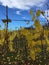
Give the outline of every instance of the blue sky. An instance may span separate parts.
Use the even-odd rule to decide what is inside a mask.
[[[4,28],[4,24],[2,23],[2,19],[4,19],[5,18],[6,20],[6,4],[8,7],[8,16],[12,21],[13,22],[9,23],[9,29],[13,29],[17,28],[17,29],[21,27],[19,26],[24,27],[28,27],[33,25],[33,23],[34,22],[30,21],[30,25],[29,23],[27,26],[26,21],[13,21],[16,20],[31,20],[31,15],[29,13],[30,9],[34,10],[33,11],[39,10],[38,9],[46,11],[47,7],[46,9],[45,3],[49,0],[0,0],[0,26],[1,24],[3,29]],[[40,18],[41,24],[44,24],[45,23],[45,19],[41,14]],[[44,6],[45,6],[45,7],[44,8]]]

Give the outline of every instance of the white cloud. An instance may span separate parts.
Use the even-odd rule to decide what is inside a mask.
[[[16,11],[16,14],[20,15],[21,14],[20,11]]]
[[[45,0],[0,0],[1,3],[3,3],[1,4],[5,6],[8,5],[8,7],[12,8],[16,8],[25,10],[30,9],[30,5],[31,7],[35,5],[38,6],[40,6],[44,3]],[[42,1],[43,3],[41,3]]]
[[[21,17],[24,19],[26,19],[26,16],[23,16],[25,17]]]

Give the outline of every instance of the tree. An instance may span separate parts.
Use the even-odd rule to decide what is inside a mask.
[[[35,53],[35,59],[37,64],[36,65],[41,64],[42,65],[43,64],[43,65],[46,64],[47,65],[48,63],[47,63],[48,61],[46,61],[46,63],[42,62],[48,59],[47,58],[45,58],[45,55],[47,57],[47,48],[48,46],[47,46],[48,45],[46,40],[47,38],[45,37],[45,33],[44,33],[46,30],[43,28],[43,26],[40,24],[40,22],[38,18],[40,16],[40,14],[44,15],[44,12],[40,10],[37,10],[36,14],[34,15],[34,13],[31,13],[32,19],[34,21],[35,30],[37,31],[35,32],[36,35],[38,33],[39,34],[39,38],[36,36],[33,40],[36,41],[37,45],[35,44],[35,47],[34,47],[37,51],[36,51],[37,53]],[[39,40],[41,41],[41,45],[40,46],[36,46],[40,44],[40,41],[39,44],[37,42]],[[37,47],[40,48],[40,50],[42,51],[38,52],[39,49],[37,50]],[[36,59],[36,57],[39,59]],[[38,63],[37,63],[37,60],[38,60]],[[41,58],[39,58],[41,56]],[[44,60],[44,58],[46,59]],[[40,59],[41,61],[39,61]],[[39,62],[41,62],[40,64]],[[32,12],[32,11],[29,11]],[[43,40],[45,40],[43,41]],[[40,33],[40,34],[39,34]],[[37,38],[36,37],[37,37]],[[45,41],[45,42],[44,42]]]

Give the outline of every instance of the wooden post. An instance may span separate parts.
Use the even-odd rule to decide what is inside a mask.
[[[10,21],[12,20],[8,19],[8,6],[6,6],[6,19],[1,20],[4,22],[2,23],[6,23],[6,28],[5,39],[4,43],[6,44],[6,49],[8,49],[8,22],[12,22]]]

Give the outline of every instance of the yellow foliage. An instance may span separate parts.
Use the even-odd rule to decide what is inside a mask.
[[[35,20],[34,25],[36,28],[35,28],[37,32],[42,31],[43,28],[40,23],[39,20]]]
[[[44,40],[42,40],[42,44],[45,45],[46,43],[46,41]]]
[[[9,39],[7,40],[11,41],[9,43],[9,47],[10,51],[14,51],[13,46],[13,42],[12,41],[15,37],[17,35],[19,39],[20,37],[20,35],[24,35],[26,38],[28,45],[28,46],[30,50],[30,56],[34,61],[35,59],[36,51],[37,53],[37,54],[41,52],[41,47],[40,49],[41,44],[41,40],[37,40],[35,40],[37,41],[33,40],[38,38],[39,39],[39,38],[41,34],[42,31],[44,33],[44,37],[46,39],[42,40],[42,44],[45,45],[47,41],[48,46],[49,45],[49,41],[48,36],[49,30],[45,30],[43,28],[40,24],[40,23],[37,19],[34,24],[36,27],[33,31],[33,29],[29,31],[28,29],[24,29],[24,28],[19,31],[21,32],[14,32],[14,34],[9,36]],[[17,55],[17,57],[15,57],[15,61],[19,56],[21,55]],[[7,58],[9,62],[10,62],[10,58],[8,56]],[[2,40],[0,40],[1,43],[2,41],[3,43],[4,39],[3,37]],[[49,47],[47,47],[47,51],[49,51]],[[19,50],[22,50],[20,47]],[[20,54],[20,51],[17,52]],[[36,47],[37,48],[34,47],[35,45]],[[2,55],[3,57],[5,56],[3,55]],[[6,58],[2,59],[5,60],[5,59]],[[12,55],[11,57],[13,57]],[[10,64],[12,63],[8,63]],[[20,33],[20,34],[19,35],[19,33]],[[24,39],[23,38],[23,40],[24,40]],[[17,41],[16,40],[16,42],[17,42]],[[38,45],[39,45],[39,46],[38,47]],[[43,31],[44,30],[44,32]]]
[[[33,16],[32,18],[33,22],[35,20],[35,16]]]
[[[4,38],[3,38],[1,39],[0,40],[0,45],[4,46],[2,45],[4,45],[3,41],[4,43]]]
[[[38,32],[34,34],[32,38],[33,39],[39,38],[41,33],[40,31],[38,34]]]
[[[49,47],[48,46],[46,50],[49,51]]]
[[[49,46],[49,40],[47,36],[45,34],[44,36],[46,41]]]
[[[34,44],[35,46],[35,42],[33,41],[30,43],[28,43],[28,46],[32,51]]]
[[[37,10],[36,15],[39,16],[40,16],[41,12],[40,10]]]
[[[13,47],[13,43],[11,41],[9,44],[9,48],[11,52],[14,51]]]
[[[30,52],[30,56],[34,61],[35,59],[35,52],[31,50]]]
[[[49,32],[49,30],[44,30],[44,35],[47,36],[48,36]]]
[[[30,12],[31,16],[33,13],[33,11],[31,9]]]
[[[41,50],[38,46],[38,48],[36,48],[37,53],[41,52]]]
[[[39,40],[35,43],[38,45],[41,45],[41,40]]]

